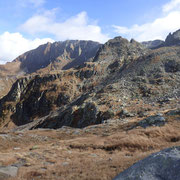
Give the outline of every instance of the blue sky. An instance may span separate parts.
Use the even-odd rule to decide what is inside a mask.
[[[41,44],[45,43],[48,41],[52,42],[55,41],[62,41],[68,39],[93,40],[103,43],[107,41],[107,40],[116,36],[122,36],[129,39],[133,38],[139,41],[158,39],[164,39],[169,32],[172,32],[180,28],[180,0],[110,0],[5,0],[7,1],[0,0],[0,63],[4,63],[12,60],[19,55],[28,50],[35,48]]]

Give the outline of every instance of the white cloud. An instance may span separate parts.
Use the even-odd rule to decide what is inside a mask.
[[[45,2],[45,0],[29,0],[30,4],[31,3],[36,7],[42,6]]]
[[[11,61],[21,54],[31,49],[33,49],[37,47],[42,44],[49,42],[53,42],[53,40],[49,38],[39,39],[39,38],[32,40],[24,38],[20,33],[14,33],[4,32],[4,33],[0,35],[0,64],[3,64],[7,62],[7,61]]]
[[[42,6],[45,2],[45,0],[18,0],[18,4],[25,7],[29,5],[32,5],[37,8],[38,7]]]
[[[164,5],[163,8],[163,12],[168,12],[172,10],[173,10],[177,9],[175,10],[180,9],[180,0],[171,0],[171,1]]]
[[[109,37],[101,32],[101,28],[98,26],[96,22],[90,22],[86,12],[82,12],[78,14],[75,16],[71,17],[63,22],[57,22],[55,18],[55,14],[54,10],[45,13],[41,15],[36,15],[27,20],[21,27],[21,29],[30,34],[34,35],[40,33],[47,33],[55,36],[57,40],[77,39],[80,40],[92,40],[96,41],[103,42],[107,41]]]
[[[163,6],[162,8],[163,16],[156,19],[152,22],[147,23],[140,25],[134,25],[131,27],[125,27],[114,25],[115,31],[116,32],[127,37],[128,39],[133,38],[134,38],[139,41],[144,41],[158,39],[165,39],[169,32],[173,32],[179,29],[180,29],[180,20],[179,22],[180,16],[180,10],[178,10],[178,6],[180,9],[180,0],[173,0]]]

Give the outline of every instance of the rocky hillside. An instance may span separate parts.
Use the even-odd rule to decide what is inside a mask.
[[[118,174],[128,168],[134,163],[153,153],[172,146],[180,146],[180,50],[180,46],[176,43],[172,45],[163,44],[163,46],[155,49],[150,49],[139,43],[134,40],[129,41],[121,37],[117,37],[110,40],[99,48],[96,55],[90,56],[85,49],[81,51],[78,46],[72,51],[72,46],[68,46],[55,60],[49,59],[45,56],[46,67],[41,68],[39,64],[35,67],[28,63],[25,56],[13,62],[13,68],[19,67],[22,71],[27,73],[16,80],[7,95],[0,99],[0,142],[3,146],[0,146],[0,179],[14,179],[18,180],[31,179],[85,179],[102,179],[109,180],[113,178]],[[49,55],[51,47],[56,44],[47,44],[38,48],[49,47],[46,51]],[[86,57],[87,62],[80,63],[81,57]],[[133,169],[125,171],[125,175]],[[32,57],[40,57],[38,56],[32,55]],[[156,175],[157,171],[152,171]],[[53,50],[52,54],[56,54]],[[76,52],[74,56],[72,52]],[[145,171],[147,175],[149,171]]]
[[[59,71],[63,69],[68,69],[82,64],[87,61],[91,61],[95,55],[101,45],[97,42],[90,41],[86,41],[70,40],[72,41],[57,42],[53,43],[49,43],[42,45],[35,49],[27,52],[21,55],[11,62],[9,62],[4,65],[0,65],[0,83],[1,81],[0,90],[0,97],[6,95],[12,85],[14,81],[26,74],[30,74],[36,72],[43,74],[48,73],[54,70]]]
[[[65,125],[70,125],[76,127],[83,127],[92,124],[101,123],[103,119],[109,117],[109,113],[105,112],[108,106],[102,106],[102,111],[96,104],[92,98],[88,98],[90,94],[96,94],[100,90],[108,85],[109,80],[109,75],[114,76],[117,70],[123,67],[134,59],[140,56],[147,51],[138,43],[134,41],[129,42],[125,39],[119,37],[106,43],[100,50],[92,63],[87,63],[82,66],[75,69],[58,73],[47,75],[26,77],[18,80],[12,87],[11,91],[0,102],[2,119],[7,120],[9,116],[16,125],[21,125],[32,121],[36,118],[42,117],[54,110],[60,112],[60,108],[64,118],[57,127]],[[113,50],[114,53],[119,52],[115,55],[116,59],[109,59]],[[105,57],[107,57],[106,61],[102,61],[102,53],[106,51]],[[82,115],[85,118],[79,123]],[[86,111],[91,107],[91,111]],[[65,117],[64,113],[69,115]],[[83,113],[90,113],[86,115]],[[114,64],[120,64],[115,66]],[[78,116],[76,120],[76,115]]]
[[[71,70],[56,73],[52,71],[50,75],[38,75],[26,77],[18,80],[12,87],[11,91],[4,98],[0,100],[0,115],[3,126],[7,126],[13,122],[17,126],[33,122],[30,128],[59,128],[65,125],[80,128],[95,124],[99,124],[109,119],[122,119],[127,116],[137,116],[146,112],[141,107],[133,108],[137,104],[142,104],[145,106],[151,104],[157,106],[170,99],[179,101],[180,93],[180,47],[164,47],[154,50],[149,50],[145,48],[139,43],[133,40],[129,41],[121,37],[117,37],[106,43],[100,48],[92,62],[83,65]]]

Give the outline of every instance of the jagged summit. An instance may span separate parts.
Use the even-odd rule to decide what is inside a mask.
[[[53,66],[56,70],[56,66],[58,67],[57,69],[67,69],[72,67],[76,65],[79,65],[89,60],[94,57],[97,51],[101,45],[98,42],[88,41],[70,40],[66,40],[68,41],[60,42],[48,43],[40,46],[36,49],[30,51],[20,56],[13,61],[19,61],[21,62],[20,69],[26,72],[27,73],[31,73],[43,68],[47,67],[49,65]]]
[[[115,37],[115,38],[110,40],[103,45],[99,50],[96,55],[93,61],[95,62],[98,61],[107,61],[111,62],[112,60],[121,59],[123,59],[121,60],[131,57],[136,56],[136,57],[144,54],[148,51],[143,45],[136,41],[132,39],[130,42],[126,39],[119,36],[120,37]]]
[[[180,44],[180,29],[172,33],[168,33],[170,34],[166,37],[165,41],[160,40],[146,41],[142,42],[141,44],[142,44],[147,48],[152,49],[156,49],[161,47],[172,46],[179,46]]]
[[[165,41],[165,45],[170,46],[176,45],[180,45],[180,29],[178,30],[173,33],[169,33],[169,34],[166,39]]]

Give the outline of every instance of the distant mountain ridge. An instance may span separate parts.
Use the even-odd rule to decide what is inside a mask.
[[[179,46],[180,44],[180,29],[172,33],[168,33],[170,34],[166,37],[165,41],[160,40],[146,41],[140,43],[145,46],[147,48],[152,49],[156,49],[161,47],[172,46]]]
[[[159,40],[156,40],[152,41],[145,41],[141,43],[147,48],[152,49],[154,49],[160,47],[164,42],[165,41]]]
[[[91,60],[95,55],[97,51],[101,45],[97,42],[89,41],[69,40],[63,42],[59,42],[49,43],[42,45],[35,49],[27,52],[23,54],[13,61],[17,61],[21,62],[20,69],[28,73],[36,72],[38,70],[46,67],[51,64],[51,66],[54,62],[59,67],[56,69],[68,69],[75,66],[76,65],[80,65],[85,62]]]

